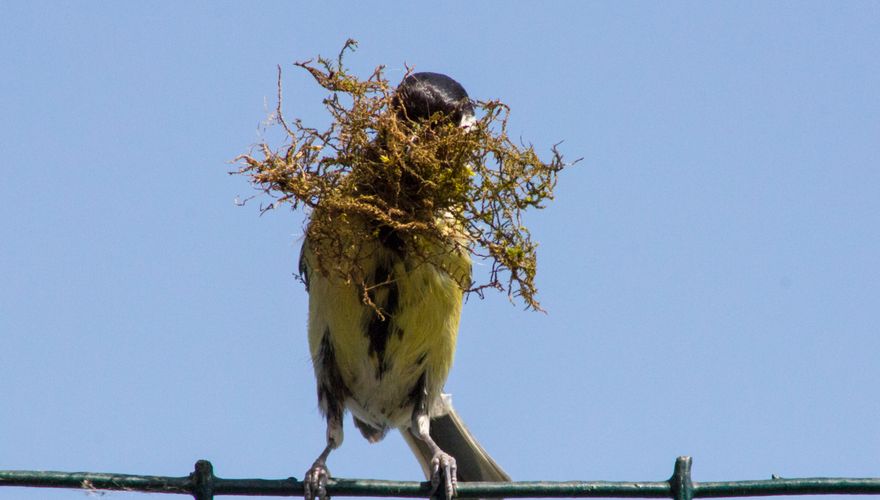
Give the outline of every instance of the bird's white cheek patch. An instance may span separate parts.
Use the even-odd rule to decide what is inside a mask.
[[[466,115],[462,117],[462,118],[459,126],[465,130],[469,130],[476,125],[476,119],[474,115]]]

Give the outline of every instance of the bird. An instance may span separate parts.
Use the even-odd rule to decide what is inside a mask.
[[[330,475],[327,465],[328,455],[343,443],[343,416],[350,410],[356,427],[371,444],[382,440],[391,428],[399,429],[432,485],[432,495],[439,491],[448,499],[455,495],[458,481],[511,481],[509,477],[479,444],[452,407],[451,397],[442,391],[453,362],[464,294],[461,283],[470,283],[471,263],[466,245],[438,240],[442,262],[435,263],[419,260],[403,238],[392,229],[377,222],[364,221],[361,235],[345,244],[358,245],[358,265],[366,279],[360,286],[331,273],[321,272],[316,255],[320,243],[305,237],[300,254],[299,269],[309,295],[308,318],[308,342],[317,385],[318,406],[326,422],[326,446],[304,476],[305,500],[328,499],[326,485]],[[462,84],[442,73],[418,72],[407,75],[394,91],[391,109],[408,122],[449,122],[465,129],[475,126],[474,106]]]

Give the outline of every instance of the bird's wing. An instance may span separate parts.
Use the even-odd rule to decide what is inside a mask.
[[[304,284],[307,292],[309,291],[309,268],[307,264],[306,255],[308,242],[305,238],[301,247],[299,259],[298,263],[298,267],[300,278]]]

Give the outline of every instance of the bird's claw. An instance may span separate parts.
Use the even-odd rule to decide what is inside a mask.
[[[431,497],[437,493],[442,481],[446,500],[451,500],[457,493],[457,467],[455,458],[448,454],[442,451],[435,454],[432,459],[432,469],[431,482],[432,486]]]
[[[329,496],[327,495],[326,486],[327,481],[330,476],[329,470],[323,462],[316,461],[306,473],[304,480],[304,496],[305,500],[328,500]]]

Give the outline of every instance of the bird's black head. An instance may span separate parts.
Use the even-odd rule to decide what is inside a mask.
[[[474,108],[464,88],[455,80],[444,74],[429,72],[420,72],[408,75],[397,88],[393,103],[401,117],[414,121],[426,120],[436,113],[440,113],[454,124],[462,126],[470,126],[474,121]]]

